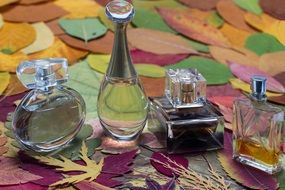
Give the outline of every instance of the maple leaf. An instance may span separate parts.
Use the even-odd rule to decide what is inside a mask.
[[[66,177],[66,178],[59,181],[50,185],[51,186],[55,186],[64,184],[69,183],[67,184],[76,183],[88,179],[92,181],[97,178],[101,171],[103,166],[104,161],[102,158],[98,164],[93,160],[89,159],[87,155],[88,154],[88,150],[86,145],[83,141],[80,153],[80,158],[84,161],[86,165],[81,165],[74,162],[60,155],[60,159],[56,159],[51,157],[39,156],[35,156],[35,158],[41,162],[52,166],[57,167],[57,169],[55,170],[67,172],[75,171],[84,172],[84,173],[77,175],[73,175]]]
[[[155,181],[149,178],[146,178],[146,182],[147,188],[139,187],[133,187],[130,189],[135,190],[174,190],[175,188],[175,178],[173,178],[169,181],[163,185],[161,185]]]

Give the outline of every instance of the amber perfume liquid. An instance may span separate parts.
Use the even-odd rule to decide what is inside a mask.
[[[117,139],[126,140],[135,139],[139,134],[142,130],[145,125],[147,117],[148,111],[148,100],[145,95],[141,87],[136,79],[110,79],[106,77],[101,90],[98,101],[98,114],[100,118],[101,123],[111,136]]]

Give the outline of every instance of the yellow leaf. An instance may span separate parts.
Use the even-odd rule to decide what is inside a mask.
[[[7,54],[11,54],[17,51],[18,50],[23,48],[33,43],[36,38],[36,33],[33,27],[30,25],[26,23],[17,24],[13,23],[9,23],[5,22],[0,32],[0,52],[6,53]]]
[[[10,80],[8,85],[6,89],[3,93],[3,95],[10,96],[22,93],[23,92],[27,91],[27,90],[23,85],[15,74],[11,74],[10,76]]]
[[[284,46],[285,44],[285,35],[284,37],[285,29],[285,21],[275,21],[272,25],[271,23],[271,27],[269,27],[269,28],[266,32],[271,34],[275,36]]]
[[[18,65],[23,61],[28,59],[27,55],[21,52],[18,52],[11,55],[8,55],[0,52],[0,71],[2,71],[15,72]]]
[[[86,165],[81,165],[74,162],[62,156],[58,159],[52,157],[44,156],[35,156],[35,158],[39,160],[41,162],[47,164],[51,166],[57,167],[57,169],[55,170],[68,172],[71,171],[76,171],[85,172],[82,174],[77,175],[73,175],[66,177],[66,178],[52,184],[49,186],[53,186],[62,185],[68,183],[68,184],[77,183],[84,180],[88,179],[92,181],[97,178],[97,177],[100,173],[102,169],[104,160],[102,158],[98,164],[97,165],[96,161],[89,159],[87,155],[88,150],[86,145],[84,141],[83,140],[80,154],[81,154],[80,158],[84,161]]]
[[[68,18],[80,18],[91,17],[95,17],[99,16],[99,11],[101,7],[101,6],[94,1],[92,0],[80,0],[80,3],[79,0],[58,0],[54,2],[57,5],[61,7],[65,10],[71,13],[63,17]]]
[[[100,8],[98,15],[103,24],[109,29],[113,31],[115,30],[114,25],[112,21],[108,19],[105,13],[105,8]],[[132,25],[127,25],[130,26]]]
[[[33,54],[29,55],[29,59],[40,59],[44,58],[57,57],[57,58],[61,57],[65,57],[68,59],[69,63],[73,63],[77,61],[79,59],[87,55],[89,53],[86,51],[80,50],[70,47],[65,44],[60,40],[57,38],[55,38],[53,45],[47,49]]]
[[[222,28],[220,30],[225,37],[228,38],[228,39],[232,45],[239,47],[244,47],[245,42],[248,37],[249,35],[250,37],[250,33],[246,31],[242,30],[241,30],[230,25],[226,23],[224,23]]]
[[[244,16],[246,22],[253,27],[261,31],[265,31],[264,32],[275,22],[278,21],[278,20],[274,18],[269,16],[270,15],[264,14],[260,15],[260,16],[247,12]]]
[[[233,88],[242,90],[243,91],[249,93],[251,93],[250,85],[238,79],[234,78],[233,79],[229,79],[231,84]],[[267,90],[266,95],[269,97],[281,96],[282,94],[275,93],[269,92]]]
[[[2,28],[3,24],[4,24],[2,15],[0,13],[0,30]]]
[[[0,82],[1,80],[0,85],[0,95],[4,92],[8,85],[10,80],[10,74],[7,72],[0,72]]]
[[[285,64],[284,59],[285,55],[285,51],[279,51],[281,52],[277,52],[265,54],[260,57],[260,61],[258,67],[261,70],[273,76],[283,72],[285,72]]]
[[[32,25],[36,32],[36,40],[30,45],[22,50],[25,54],[29,54],[37,52],[46,49],[52,45],[54,41],[54,36],[52,32],[48,26],[44,23],[43,22],[39,22]]]
[[[13,3],[14,3],[20,0],[0,0],[0,7]]]

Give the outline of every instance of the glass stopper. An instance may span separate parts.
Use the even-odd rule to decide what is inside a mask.
[[[126,1],[120,0],[110,1],[106,6],[106,14],[109,19],[116,23],[126,23],[131,21],[135,13],[132,4]]]

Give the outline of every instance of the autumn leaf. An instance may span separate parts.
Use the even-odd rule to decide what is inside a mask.
[[[247,12],[244,16],[245,21],[251,26],[260,31],[267,31],[274,22],[279,21],[275,19],[266,14],[257,15]]]
[[[29,59],[41,59],[49,57],[65,57],[67,58],[69,63],[74,63],[81,58],[87,55],[88,53],[88,52],[81,50],[76,49],[68,46],[63,43],[62,41],[57,38],[55,38],[55,40],[52,46],[47,49],[44,50],[37,53],[31,54],[29,55]]]
[[[10,74],[7,72],[0,72],[0,82],[1,80],[0,87],[0,95],[4,92],[7,87],[8,87],[10,79]]]
[[[46,3],[33,5],[18,5],[14,7],[13,8],[3,12],[3,16],[4,20],[12,22],[32,22],[30,23],[49,21],[67,14],[69,12],[67,12],[58,6],[51,2],[50,3]]]
[[[0,52],[0,71],[2,71],[15,72],[18,65],[23,61],[28,59],[27,55],[21,52],[18,52],[11,55],[8,55]]]
[[[145,179],[147,187],[148,188],[136,187],[131,187],[132,190],[174,190],[175,188],[175,178],[173,178],[167,182],[163,185],[160,185],[157,181],[153,180],[149,177]]]
[[[32,25],[36,32],[36,38],[34,42],[27,47],[21,50],[23,52],[26,54],[29,54],[41,51],[42,50],[44,50],[48,48],[53,44],[54,40],[54,36],[52,32],[47,25],[43,22],[39,22]]]
[[[249,32],[253,32],[254,30],[249,27],[246,23],[244,19],[244,17],[245,11],[244,11],[237,6],[235,4],[233,1],[224,0],[220,0],[217,5],[217,9],[220,15],[229,23],[239,29],[244,30]]]
[[[221,63],[226,64],[226,65],[230,62],[232,62],[240,64],[254,67],[258,67],[259,61],[259,57],[254,53],[248,50],[243,48],[237,49],[232,49],[210,46],[210,52],[214,59]]]
[[[242,30],[241,30],[230,25],[226,23],[224,23],[220,30],[224,36],[228,39],[233,46],[242,47],[244,47],[246,40],[250,34],[249,32]]]
[[[3,17],[0,13],[0,29],[1,29],[4,23],[3,21]]]
[[[243,9],[258,15],[262,14],[262,10],[260,6],[259,5],[259,0],[234,0],[235,4],[236,4]]]
[[[1,165],[0,176],[0,185],[6,185],[23,184],[28,182],[31,181],[37,180],[43,178],[40,176],[38,176],[22,169],[20,168],[19,167],[19,161],[15,159],[11,158],[6,158],[2,157],[0,160]]]
[[[94,1],[88,0],[80,0],[80,3],[78,3],[78,0],[58,0],[54,2],[54,3],[70,13],[63,17],[66,18],[71,18],[69,19],[76,18],[96,17],[100,14],[99,13],[101,6]]]
[[[36,38],[36,32],[34,28],[30,25],[26,23],[14,24],[16,23],[8,23],[6,22],[0,31],[0,52],[7,54],[11,54],[22,48],[23,48],[33,43]]]
[[[48,1],[49,0],[20,0],[19,4],[27,5],[32,4],[40,3]]]
[[[17,2],[18,1],[20,0],[1,0],[0,3],[0,7],[13,3]]]
[[[218,159],[226,173],[233,179],[246,186],[247,187],[255,189],[277,189],[279,185],[276,179],[272,176],[262,171],[249,167],[237,162],[232,159],[233,150],[232,145],[232,134],[226,131],[225,130],[224,137],[224,148],[222,151],[218,152]]]
[[[278,52],[265,54],[260,57],[259,69],[273,76],[279,74],[283,72],[285,72],[285,63],[284,61],[285,51],[282,51]]]
[[[239,89],[247,93],[251,93],[251,89],[249,84],[240,80],[235,78],[236,79],[229,79],[229,80],[231,84],[234,89]],[[269,97],[275,97],[282,96],[282,94],[278,93],[268,92],[267,90],[266,95]]]
[[[7,152],[8,151],[8,147],[5,146],[8,140],[9,139],[5,136],[1,134],[3,133],[0,127],[0,156],[1,156]],[[0,125],[3,125],[2,121],[1,123],[0,121]]]
[[[178,1],[190,7],[191,8],[195,8],[206,11],[211,10],[215,8],[216,8],[216,4],[217,4],[219,0],[202,0],[204,1],[198,0],[180,0]]]
[[[219,30],[212,26],[199,19],[192,16],[186,11],[184,10],[165,8],[159,8],[158,10],[160,14],[169,25],[174,29],[186,36],[192,39],[208,44],[225,47],[231,46],[230,45],[228,41]]]
[[[154,30],[141,28],[138,28],[134,29],[128,30],[128,40],[131,45],[136,48],[147,52],[158,54],[198,54],[197,51],[192,48],[187,41],[183,39],[183,38],[170,33]],[[139,38],[137,37],[140,36]]]
[[[269,75],[261,71],[256,68],[248,66],[237,64],[231,61],[229,66],[233,74],[237,77],[245,82],[250,83],[252,75],[259,75],[263,76],[267,78],[267,82],[266,82],[268,90],[279,93],[285,93],[285,87],[278,81]]]
[[[81,150],[81,154],[80,158],[84,161],[86,165],[81,165],[74,162],[62,156],[61,155],[60,159],[56,159],[51,157],[38,156],[34,157],[41,162],[52,166],[57,167],[57,169],[55,170],[67,172],[75,171],[84,172],[83,174],[75,175],[71,175],[62,180],[59,181],[50,185],[50,186],[54,186],[61,185],[68,183],[68,184],[77,183],[84,180],[88,179],[92,181],[97,178],[101,171],[103,166],[104,161],[102,158],[98,164],[94,160],[90,160],[87,155],[88,150],[84,142],[82,144]]]
[[[274,17],[281,20],[285,19],[285,13],[284,8],[285,10],[284,1],[280,0],[260,0],[260,5],[261,7],[264,11],[265,12]]]
[[[27,90],[22,84],[18,78],[15,74],[10,74],[10,78],[9,83],[7,87],[3,93],[4,95],[9,96],[10,96],[22,93],[23,92],[27,91]]]

